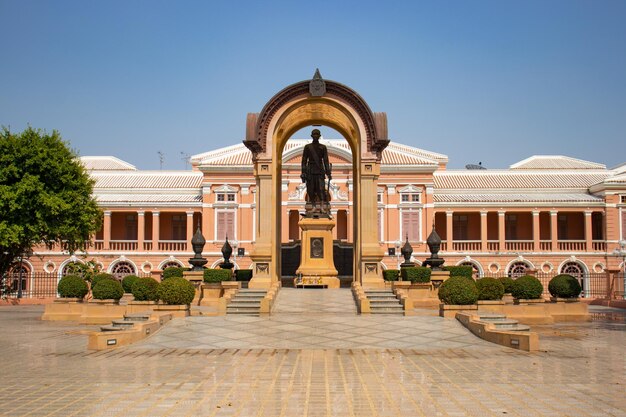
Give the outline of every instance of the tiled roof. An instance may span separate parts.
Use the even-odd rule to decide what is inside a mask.
[[[592,171],[588,172],[582,171],[529,171],[504,170],[456,171],[450,170],[446,171],[439,171],[434,173],[434,184],[436,190],[451,189],[455,190],[464,189],[542,189],[587,189],[592,185],[604,181],[611,173],[607,171]]]
[[[173,203],[198,202],[202,202],[202,194],[135,194],[137,193],[129,194],[110,194],[96,193],[95,196],[98,203],[119,203],[123,202],[134,203],[141,202],[152,203],[175,202]]]
[[[493,203],[501,202],[505,203],[524,202],[600,202],[604,201],[602,198],[585,193],[541,193],[509,194],[478,194],[474,193],[460,194],[440,194],[434,194],[434,202],[445,203]]]
[[[95,188],[95,192],[99,189],[165,189],[198,188],[202,187],[203,173],[194,171],[138,171],[116,172],[96,172],[90,174],[92,178],[96,181]]]
[[[444,155],[412,147],[391,142],[387,148],[382,152],[382,165],[436,165],[447,162],[448,158]],[[195,155],[190,159],[194,165],[231,166],[246,166],[252,164],[252,156],[250,151],[242,144],[238,144],[202,154]],[[351,149],[347,141],[334,139],[328,140],[324,139],[320,141],[328,147],[329,153],[334,153],[345,159],[351,160]],[[285,145],[283,155],[290,160],[294,153],[312,141],[305,139],[289,139]]]
[[[566,169],[570,170],[575,169],[606,169],[606,165],[559,155],[535,155],[514,164],[510,166],[510,169],[530,169],[534,170],[549,169]]]
[[[84,156],[79,158],[84,167],[88,170],[93,171],[99,171],[122,170],[126,171],[131,170],[136,170],[136,167],[130,164],[115,157],[111,156]]]
[[[608,178],[603,182],[606,184],[626,184],[626,173],[622,173]]]

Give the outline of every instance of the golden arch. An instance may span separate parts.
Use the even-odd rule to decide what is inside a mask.
[[[386,117],[385,113],[373,113],[365,101],[353,89],[333,81],[325,81],[325,94],[313,97],[309,91],[309,81],[304,81],[287,87],[270,99],[261,112],[248,114],[245,145],[253,152],[254,172],[257,185],[256,244],[251,256],[256,266],[255,276],[250,284],[253,287],[269,287],[280,278],[281,200],[282,153],[288,139],[297,131],[309,125],[323,125],[333,128],[344,136],[349,143],[353,156],[354,186],[353,190],[354,214],[353,230],[354,242],[354,279],[366,286],[383,286],[381,262],[383,254],[378,242],[376,228],[377,221],[376,202],[377,182],[380,171],[381,153],[388,143]]]

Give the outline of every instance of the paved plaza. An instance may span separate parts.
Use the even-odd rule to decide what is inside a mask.
[[[39,320],[43,306],[0,307],[0,330],[4,336],[0,342],[0,416],[411,416],[626,416],[626,326],[624,311],[593,307],[593,323],[532,326],[540,335],[541,352],[531,354],[487,343],[471,335],[455,321],[427,315],[413,316],[357,316],[347,290],[296,290],[282,289],[271,317],[193,317],[175,320],[144,342],[110,351],[86,351],[86,331],[95,327]]]

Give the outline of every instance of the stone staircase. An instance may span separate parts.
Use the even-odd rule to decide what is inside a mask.
[[[480,321],[493,324],[497,330],[516,331],[529,331],[530,327],[526,325],[520,323],[516,320],[507,318],[506,315],[500,313],[486,312],[479,312],[473,314],[478,316]]]
[[[145,322],[149,320],[151,315],[152,314],[149,312],[144,313],[125,314],[123,319],[119,320],[113,320],[111,324],[100,327],[101,331],[106,332],[126,330],[132,329],[135,323],[140,322]]]
[[[404,315],[404,308],[400,301],[391,289],[366,289],[364,291],[366,296],[370,303],[371,314],[393,314]]]
[[[240,289],[232,298],[226,308],[226,314],[234,314],[260,316],[260,310],[261,300],[267,295],[267,291],[262,289]]]

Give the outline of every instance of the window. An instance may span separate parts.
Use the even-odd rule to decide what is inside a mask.
[[[404,202],[408,202],[409,200],[409,195],[407,194],[402,194],[401,197],[401,201]]]
[[[559,214],[558,217],[558,229],[557,227],[558,235],[558,239],[560,240],[564,240],[568,239],[568,219],[567,215],[563,214]]]
[[[217,196],[216,199],[217,202],[235,202],[235,194],[233,193],[217,193],[216,196]]]
[[[186,240],[186,216],[182,215],[172,215],[172,240]]]
[[[402,240],[404,240],[408,234],[409,241],[420,241],[419,232],[419,211],[409,211],[403,210],[402,213]]]
[[[505,219],[505,240],[517,240],[517,215],[513,214],[506,214]]]
[[[453,240],[468,240],[468,215],[453,215]]]
[[[224,202],[225,200],[225,194],[217,194],[217,201],[220,202]]]
[[[227,201],[232,202],[236,201],[235,200],[235,195],[233,194],[227,194]]]
[[[111,270],[111,274],[117,278],[117,279],[121,279],[127,275],[132,275],[136,274],[136,270],[132,264],[128,262],[122,261],[115,264]]]
[[[163,270],[164,270],[171,267],[175,268],[184,267],[179,262],[175,261],[168,261],[167,263],[163,264],[162,269]]]
[[[405,203],[409,202],[416,203],[420,202],[420,194],[418,193],[405,193],[401,194],[401,202],[405,202]]]
[[[521,261],[517,262],[515,262],[509,267],[508,276],[515,279],[516,278],[520,277],[526,274],[526,270],[529,269],[529,265],[525,262]]]
[[[377,222],[378,240],[379,242],[383,240],[382,237],[383,236],[382,229],[382,224],[383,211],[378,209]]]
[[[377,202],[381,203],[383,201],[382,197],[382,193],[378,193],[377,196]]]
[[[230,239],[235,239],[234,224],[235,211],[230,211],[223,210],[217,212],[217,221],[216,236],[216,240],[220,241],[224,241],[227,237]]]
[[[125,218],[125,240],[137,240],[137,231],[138,230],[137,223],[137,214],[127,214]]]
[[[626,195],[621,195],[620,198],[621,203],[626,204]]]

